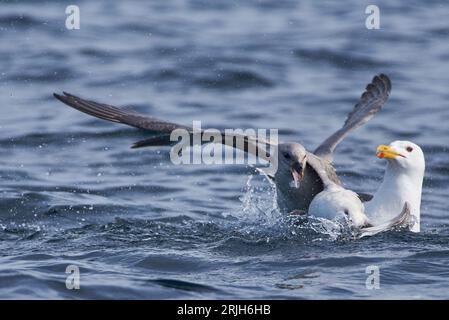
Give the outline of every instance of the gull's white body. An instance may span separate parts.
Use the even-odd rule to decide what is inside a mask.
[[[365,203],[366,211],[372,222],[378,223],[382,223],[392,218],[403,207],[405,202],[410,203],[410,209],[414,222],[409,229],[414,232],[420,232],[420,213],[422,186],[425,167],[424,155],[420,147],[413,143],[408,141],[396,141],[390,144],[390,148],[403,155],[388,160],[383,181],[371,201]],[[407,148],[412,148],[411,152],[407,152]]]

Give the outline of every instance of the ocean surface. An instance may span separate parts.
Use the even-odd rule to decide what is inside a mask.
[[[110,299],[449,299],[449,149],[449,4],[445,1],[375,1],[380,9],[380,30],[368,30],[365,25],[367,1],[274,1],[262,0],[78,1],[0,1],[0,298]],[[52,97],[53,92],[67,92],[188,125],[199,119],[206,128],[277,128],[281,139],[301,142],[311,151],[339,127],[374,74],[387,73],[393,83],[392,95],[382,111],[366,125],[350,135],[338,148],[334,164],[347,188],[373,193],[382,179],[385,162],[375,157],[375,147],[399,139],[413,141],[423,147],[427,159],[421,210],[421,233],[395,231],[361,239],[329,235],[314,227],[299,226],[287,220],[274,208],[274,189],[251,165],[173,165],[167,148],[130,149],[131,144],[151,134],[118,124],[105,122],[69,108]],[[80,30],[66,30],[66,5],[77,4],[80,9]],[[66,289],[67,266],[74,266],[80,269],[80,290]],[[380,288],[372,290],[366,286],[368,266],[378,267]]]

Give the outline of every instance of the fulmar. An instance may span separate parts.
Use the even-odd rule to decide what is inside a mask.
[[[366,123],[381,109],[388,99],[391,89],[390,79],[384,74],[374,76],[368,85],[358,101],[348,115],[342,127],[330,136],[312,152],[306,150],[304,146],[296,142],[279,142],[275,147],[277,154],[277,171],[268,175],[271,180],[275,183],[277,191],[277,200],[280,210],[287,212],[307,212],[311,202],[317,194],[324,190],[325,185],[320,175],[325,174],[328,180],[337,185],[342,185],[332,164],[335,148],[349,133]],[[152,132],[152,137],[133,143],[132,148],[139,148],[149,146],[162,146],[175,144],[169,139],[172,131],[178,129],[193,130],[190,127],[144,115],[131,111],[119,108],[115,106],[84,99],[66,92],[62,94],[54,93],[54,97],[69,106],[90,115],[105,120],[124,124]],[[257,156],[261,154],[257,148],[248,148],[249,144],[261,141],[245,135],[245,143],[241,145],[236,144],[234,139],[223,139],[222,143],[241,150],[252,153]],[[362,200],[368,200],[371,196],[361,195]],[[269,146],[270,142],[262,141]]]

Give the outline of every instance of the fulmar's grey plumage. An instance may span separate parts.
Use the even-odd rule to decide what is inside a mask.
[[[84,99],[63,91],[63,95],[53,93],[54,97],[67,105],[72,107],[80,111],[98,118],[109,121],[124,124],[155,133],[156,135],[146,139],[137,142],[132,145],[132,148],[138,148],[150,146],[166,146],[177,142],[170,140],[170,134],[177,129],[183,129],[193,135],[193,128],[187,126],[158,119],[154,117],[144,115],[131,111],[118,108],[108,104],[98,103],[94,101]],[[242,148],[244,151],[253,150],[255,156],[259,156],[267,160],[269,156],[269,142],[256,137],[244,136],[234,132],[234,136],[243,137],[243,145],[237,144],[237,139],[224,139],[225,133],[221,132],[223,143],[235,148]],[[247,146],[252,143],[253,149]]]
[[[379,76],[375,76],[370,84],[368,84],[365,91],[361,96],[359,101],[348,115],[343,127],[326,139],[313,153],[318,156],[332,162],[333,158],[333,153],[337,145],[352,131],[360,127],[372,118],[382,107],[386,102],[389,96],[391,89],[391,81],[386,75],[380,74]]]
[[[383,74],[374,77],[371,83],[367,85],[366,90],[362,95],[360,99],[353,109],[348,115],[343,127],[328,138],[318,147],[314,153],[304,151],[304,155],[307,159],[305,169],[304,167],[303,182],[297,187],[293,189],[287,181],[289,170],[281,170],[282,158],[279,159],[278,171],[274,177],[278,192],[277,194],[279,207],[286,211],[301,210],[306,211],[314,197],[324,189],[323,179],[320,172],[326,174],[329,180],[339,186],[341,183],[331,163],[333,159],[333,153],[337,145],[341,141],[352,131],[364,124],[376,114],[381,108],[388,98],[391,90],[391,83],[389,78]],[[282,156],[282,149],[296,148],[297,143],[280,143],[279,146],[280,151],[278,156]],[[363,195],[359,197],[363,200],[369,199],[372,197],[367,195]]]
[[[391,83],[386,75],[382,74],[374,77],[371,83],[366,88],[360,99],[348,116],[343,127],[323,142],[314,153],[309,152],[301,145],[297,143],[281,142],[276,146],[278,150],[278,169],[275,174],[269,177],[274,180],[277,188],[279,206],[286,211],[301,210],[306,211],[314,197],[323,190],[323,180],[317,172],[324,173],[333,183],[340,184],[338,177],[331,163],[336,146],[352,131],[364,124],[376,113],[380,110],[383,104],[387,101],[391,88]],[[183,129],[193,132],[191,127],[169,122],[121,109],[114,106],[84,99],[65,92],[63,95],[53,94],[57,99],[78,110],[93,116],[109,121],[126,124],[158,134],[137,142],[131,147],[136,148],[148,146],[161,146],[176,143],[169,140],[172,130]],[[254,154],[267,160],[268,148],[271,143],[249,136],[244,136],[244,145],[235,144],[235,140],[222,139],[222,143]],[[262,145],[268,146],[262,150],[255,148],[248,148],[249,143],[258,147]]]
[[[104,120],[126,124],[138,128],[155,132],[162,134],[169,134],[176,129],[190,129],[189,127],[174,123],[169,122],[152,117],[136,113],[128,110],[124,110],[108,104],[98,103],[94,101],[86,100],[63,91],[63,95],[61,95],[54,93],[54,97],[66,104],[80,111]]]

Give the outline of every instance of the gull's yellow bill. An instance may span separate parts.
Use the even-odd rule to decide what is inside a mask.
[[[401,157],[405,157],[390,147],[386,145],[380,145],[377,147],[376,156],[379,158],[384,159],[382,158],[390,159],[394,159],[399,156]]]

